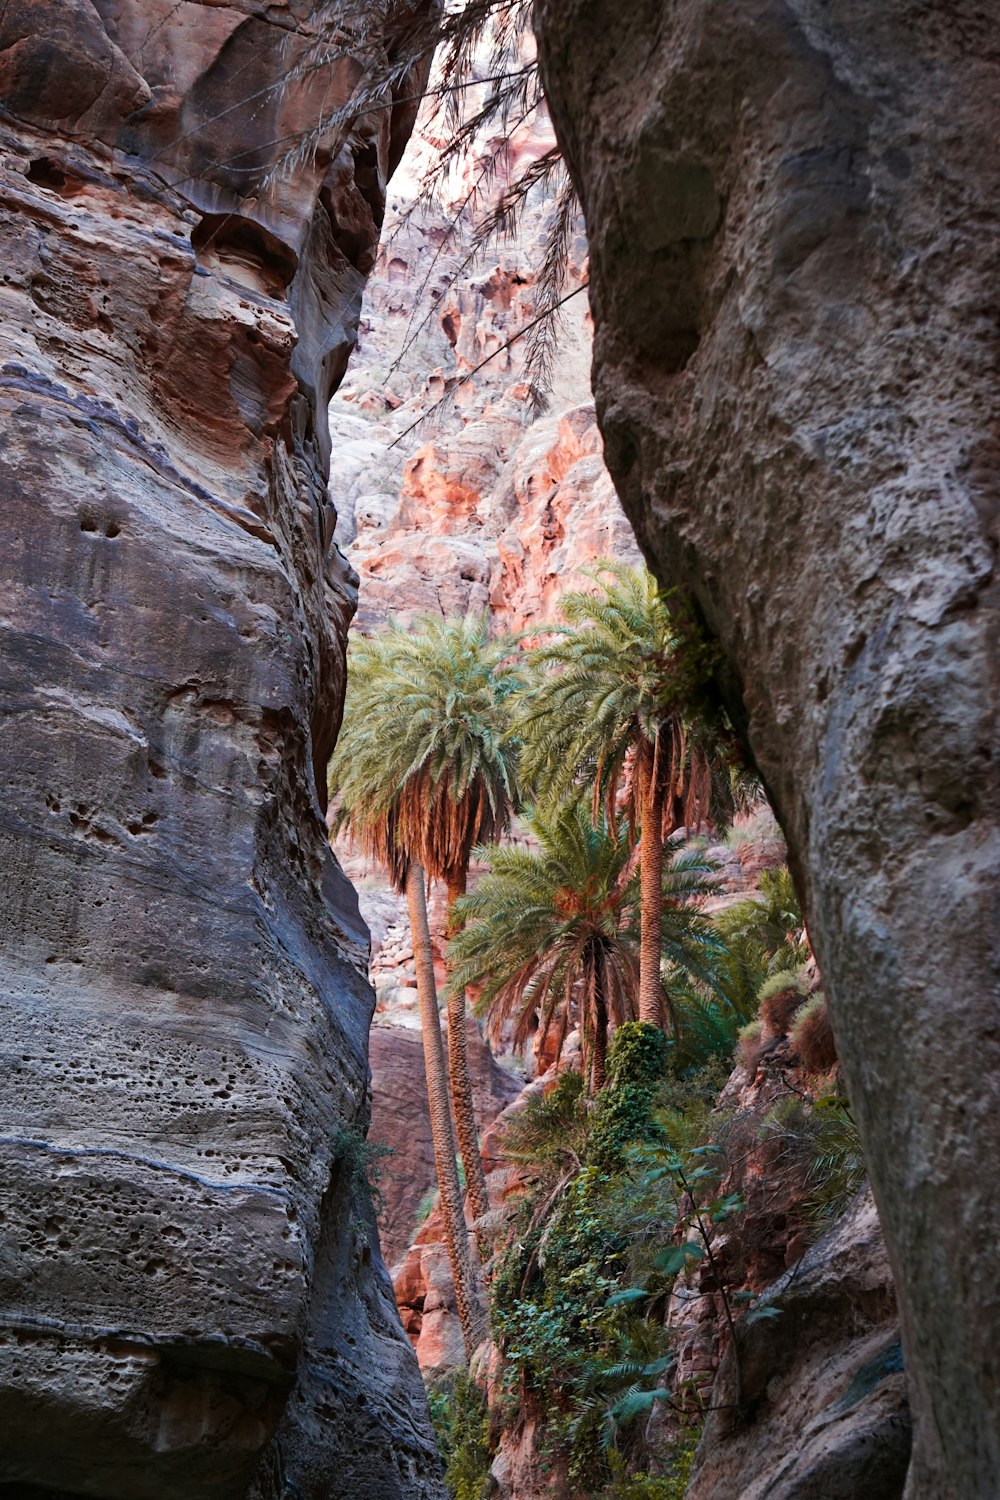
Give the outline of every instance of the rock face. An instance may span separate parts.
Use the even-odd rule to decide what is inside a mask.
[[[325,845],[323,769],[338,726],[354,579],[330,544],[335,519],[325,491],[325,426],[315,418],[348,359],[388,178],[412,120],[406,105],[324,141],[306,165],[269,175],[321,106],[347,100],[359,69],[343,60],[284,83],[311,46],[307,1],[12,0],[0,9],[0,167],[3,588],[0,612],[3,922],[0,1321],[0,1488],[128,1500],[439,1496],[439,1481],[416,1364],[399,1325],[356,1165],[366,1120],[367,934],[352,891]]]
[[[988,1500],[1000,1466],[1000,1302],[993,1268],[1000,1231],[1000,1029],[998,1017],[997,493],[995,304],[1000,268],[1000,101],[994,16],[977,0],[910,0],[875,8],[850,0],[677,0],[666,8],[652,0],[540,0],[537,19],[550,104],[583,200],[590,238],[596,398],[610,470],[651,564],[685,590],[723,650],[728,703],[744,727],[789,839],[897,1279],[915,1426],[909,1500]]]
[[[584,297],[569,302],[561,329],[550,410],[542,420],[531,420],[522,342],[505,347],[538,312],[536,283],[549,204],[535,203],[525,212],[516,241],[502,243],[492,257],[464,271],[461,238],[448,239],[450,216],[435,205],[414,214],[403,172],[374,272],[366,289],[357,357],[331,408],[331,426],[337,440],[330,485],[339,497],[337,539],[362,580],[356,629],[371,630],[391,615],[404,620],[424,612],[462,613],[489,609],[498,628],[518,630],[555,617],[560,593],[586,585],[579,571],[605,556],[635,563],[639,552],[603,461],[602,444],[589,387],[590,326]],[[552,145],[551,129],[543,119],[513,151],[535,156]],[[576,236],[567,275],[582,284],[587,242]]]
[[[873,1200],[867,1189],[837,1226],[760,1299],[773,1314],[742,1329],[738,1394],[732,1349],[727,1352],[713,1393],[714,1410],[707,1421],[686,1500],[709,1500],[736,1495],[745,1500],[896,1500],[903,1494],[910,1454],[911,1432],[891,1273]],[[750,1419],[742,1423],[733,1412],[738,1399]]]

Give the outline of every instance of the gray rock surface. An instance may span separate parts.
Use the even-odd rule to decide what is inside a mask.
[[[727,1495],[745,1500],[899,1500],[905,1483],[911,1448],[911,1430],[891,1273],[873,1200],[866,1189],[842,1220],[759,1300],[773,1314],[741,1327],[739,1390],[736,1383],[733,1350],[728,1348],[712,1397],[715,1408],[706,1424],[686,1500],[714,1500]],[[733,1409],[738,1398],[743,1404],[742,1418]]]
[[[998,1021],[997,550],[996,303],[1000,274],[1000,100],[996,14],[979,0],[823,0],[541,0],[536,14],[550,105],[584,203],[590,239],[595,391],[608,465],[651,564],[683,590],[722,647],[724,694],[748,738],[788,836],[896,1275],[915,1427],[908,1500],[995,1500],[1000,1463],[1000,1297],[995,1270],[1000,1231],[1000,1025]]]
[[[354,579],[334,549],[318,409],[342,371],[353,340],[363,279],[372,262],[386,181],[410,124],[409,107],[359,121],[293,172],[270,172],[319,107],[347,97],[354,74],[340,65],[285,82],[310,38],[306,2],[217,4],[169,0],[11,0],[0,8],[0,430],[0,578],[0,854],[4,967],[0,971],[0,1489],[129,1500],[438,1497],[439,1480],[416,1363],[399,1324],[356,1162],[367,1117],[367,935],[354,894],[326,846],[322,773],[338,724]]]

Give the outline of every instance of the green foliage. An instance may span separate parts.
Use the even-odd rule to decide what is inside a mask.
[[[344,721],[328,774],[330,793],[337,805],[335,827],[344,828],[370,856],[380,861],[401,890],[407,861],[412,858],[441,878],[466,867],[472,846],[504,833],[519,795],[517,777],[518,744],[511,730],[511,699],[522,682],[509,638],[490,639],[487,617],[463,620],[426,616],[406,628],[391,624],[376,636],[352,638]]]
[[[368,1139],[355,1125],[339,1126],[332,1139],[332,1170],[339,1173],[348,1184],[352,1196],[370,1204],[377,1217],[384,1209],[381,1187],[384,1174],[384,1162],[394,1154],[394,1149],[382,1142]],[[362,1231],[367,1227],[359,1223],[358,1228]]]
[[[583,1077],[575,1070],[566,1070],[551,1091],[530,1098],[522,1112],[509,1120],[504,1133],[504,1157],[512,1162],[533,1168],[536,1180],[548,1181],[564,1172],[568,1166],[579,1166],[589,1129]]]
[[[709,974],[671,972],[668,978],[677,1025],[672,1064],[679,1071],[700,1068],[713,1056],[731,1057],[734,1047],[751,1033],[746,1029],[755,1023],[761,999],[772,985],[778,989],[788,984],[799,986],[799,971],[810,954],[802,932],[802,918],[789,871],[784,867],[761,874],[759,899],[745,899],[718,913],[713,920],[714,942],[705,947],[710,959]]]
[[[610,1486],[601,1492],[600,1500],[684,1500],[692,1476],[695,1456],[701,1433],[700,1423],[682,1428],[661,1462],[666,1464],[666,1472],[654,1474],[640,1472],[628,1473],[620,1457],[612,1454],[609,1466],[614,1477]]]
[[[769,976],[783,970],[797,970],[810,954],[802,936],[803,919],[790,871],[783,866],[775,870],[763,871],[759,876],[759,896],[741,901],[717,915],[716,926],[726,946],[730,948],[740,939],[749,940],[752,945],[741,957],[756,969],[763,959],[764,973],[757,975],[755,990]]]
[[[511,846],[478,852],[492,864],[473,892],[455,903],[456,918],[462,925],[449,946],[453,987],[458,990],[479,982],[482,987],[477,1009],[488,1014],[494,1035],[514,1016],[514,1046],[523,1047],[531,1036],[536,1016],[545,1034],[555,1026],[560,1044],[572,1022],[571,1010],[578,1014],[588,1055],[601,1029],[630,1017],[637,980],[637,959],[629,928],[630,888],[624,876],[633,848],[623,821],[595,826],[578,802],[547,815],[534,813],[525,821],[540,845],[538,852]]]
[[[798,1161],[804,1169],[809,1189],[805,1209],[816,1234],[820,1234],[845,1211],[865,1180],[866,1166],[858,1129],[845,1096],[834,1093],[810,1101],[792,1093],[779,1100],[762,1123],[762,1133],[780,1146],[783,1159],[789,1163]]]
[[[520,1205],[519,1216],[498,1261],[492,1285],[493,1335],[504,1357],[506,1398],[519,1410],[530,1404],[543,1413],[549,1442],[561,1451],[576,1490],[601,1480],[606,1447],[620,1444],[663,1392],[662,1381],[671,1364],[669,1339],[660,1322],[640,1316],[617,1296],[627,1275],[632,1229],[632,1149],[656,1129],[652,1117],[665,1076],[667,1042],[659,1028],[628,1022],[615,1033],[609,1059],[609,1083],[587,1112],[578,1083],[565,1076],[553,1094],[528,1106],[513,1132],[519,1161],[534,1164],[538,1176]]]
[[[603,1172],[623,1171],[627,1164],[627,1153],[630,1145],[652,1129],[651,1113],[658,1089],[664,1078],[668,1053],[667,1039],[659,1028],[640,1022],[631,1022],[620,1027],[614,1036],[609,1056],[609,1085],[598,1099],[587,1149],[588,1162]]]
[[[789,990],[793,990],[804,996],[806,992],[806,982],[801,967],[771,971],[758,990],[758,1007],[762,1006],[770,999]]]
[[[566,625],[551,628],[551,640],[532,655],[537,680],[523,700],[520,727],[525,746],[523,773],[540,798],[553,803],[570,796],[581,781],[595,781],[595,804],[612,805],[629,756],[637,751],[655,765],[664,787],[672,789],[671,826],[682,820],[690,827],[703,823],[714,799],[716,816],[732,812],[733,785],[728,768],[735,756],[735,736],[713,702],[709,688],[716,655],[690,620],[670,612],[667,596],[648,571],[603,561],[590,573],[593,590],[565,594],[560,603]],[[632,819],[641,815],[634,777],[627,786]]]
[[[537,851],[509,846],[475,852],[491,866],[472,892],[454,904],[460,928],[449,944],[453,989],[481,985],[478,1009],[488,1016],[495,1037],[513,1016],[515,1047],[523,1047],[534,1033],[536,1018],[544,1034],[554,1029],[560,1045],[573,1021],[580,1019],[586,1061],[609,1027],[631,1019],[638,980],[640,887],[638,877],[629,874],[634,844],[625,818],[592,820],[589,811],[578,800],[565,807],[527,815],[524,826],[540,845]],[[715,890],[710,868],[697,852],[685,852],[668,864],[664,873],[663,950],[675,974],[711,982],[719,948],[710,923],[698,903]]]
[[[818,1230],[824,1229],[844,1212],[864,1182],[867,1169],[858,1129],[846,1099],[841,1096],[829,1095],[816,1100],[813,1107],[814,1139],[814,1153],[810,1168],[811,1191],[807,1203],[808,1212]]]
[[[695,1422],[681,1429],[667,1450],[666,1454],[658,1455],[658,1466],[663,1472],[652,1475],[645,1473],[628,1473],[624,1461],[618,1454],[610,1455],[609,1468],[612,1473],[612,1484],[601,1492],[600,1500],[684,1500],[694,1471],[694,1459],[702,1432],[702,1423]]]
[[[487,1500],[494,1488],[490,1473],[492,1458],[489,1417],[484,1395],[464,1370],[459,1370],[449,1380],[430,1389],[428,1395],[431,1417],[445,1469],[445,1481],[451,1500]]]

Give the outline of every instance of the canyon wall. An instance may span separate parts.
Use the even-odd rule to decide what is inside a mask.
[[[0,771],[2,1122],[0,1126],[0,1489],[14,1496],[72,1494],[116,1500],[439,1497],[441,1487],[416,1363],[399,1324],[364,1189],[361,1138],[367,1122],[368,939],[353,892],[326,845],[324,766],[337,731],[356,578],[330,543],[336,519],[325,488],[328,440],[321,413],[353,347],[363,282],[374,260],[386,185],[413,120],[406,103],[324,137],[287,171],[282,158],[324,110],[348,99],[362,68],[346,58],[311,67],[311,6],[304,0],[10,0],[0,8],[0,360],[2,540]],[[394,46],[392,5],[382,55]]]
[[[536,17],[550,106],[582,198],[590,237],[595,393],[609,467],[651,565],[684,591],[722,649],[722,690],[747,737],[788,836],[898,1284],[915,1434],[909,1500],[989,1500],[1000,1472],[1000,1295],[994,1269],[1000,1233],[1000,1026],[998,1022],[997,550],[997,288],[1000,283],[1000,61],[994,15],[980,0],[903,0],[891,6],[816,0],[539,0]]]
[[[547,412],[536,420],[525,375],[525,342],[517,338],[538,313],[538,278],[553,201],[536,192],[521,216],[515,233],[467,263],[471,225],[454,216],[469,186],[463,174],[450,188],[457,197],[418,201],[419,162],[444,144],[425,117],[393,191],[379,256],[365,292],[356,357],[329,410],[335,448],[330,484],[338,499],[337,539],[361,581],[356,629],[369,632],[391,616],[406,621],[421,613],[461,614],[488,609],[497,629],[519,630],[557,617],[560,593],[588,585],[579,570],[605,557],[638,562],[636,543],[605,466],[590,386],[591,328],[585,295],[572,298],[563,315]],[[513,133],[509,169],[518,170],[554,145],[551,125],[545,113]],[[585,277],[587,242],[580,231],[571,237],[567,284],[579,288]],[[474,178],[475,153],[466,171]]]

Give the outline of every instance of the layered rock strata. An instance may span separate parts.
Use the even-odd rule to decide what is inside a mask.
[[[723,651],[726,699],[745,731],[789,839],[897,1279],[915,1430],[908,1500],[989,1500],[1000,1472],[1000,1304],[993,1267],[1000,1230],[1000,1029],[998,1021],[997,551],[996,290],[1000,276],[1000,100],[995,17],[977,0],[904,0],[891,7],[807,0],[677,0],[665,8],[652,0],[540,0],[537,17],[549,101],[583,201],[590,239],[596,397],[610,471],[651,564],[685,591]]]
[[[281,157],[323,109],[347,100],[361,69],[347,59],[309,68],[311,5],[152,0],[11,0],[0,9],[0,369],[3,592],[0,608],[3,923],[0,1326],[0,1488],[116,1500],[439,1496],[441,1492],[416,1364],[399,1324],[363,1189],[359,1143],[367,1121],[367,934],[353,893],[325,844],[323,768],[337,731],[354,578],[330,545],[335,518],[325,490],[326,425],[316,419],[350,354],[365,275],[373,262],[386,182],[412,121],[410,105],[361,118],[286,171]]]
[[[338,496],[337,539],[362,581],[356,629],[376,629],[389,615],[406,620],[422,612],[458,614],[489,609],[499,629],[517,630],[555,618],[561,592],[587,585],[580,571],[604,557],[638,562],[638,549],[607,472],[589,386],[591,333],[584,295],[569,301],[562,320],[548,413],[533,421],[525,372],[524,331],[539,311],[538,276],[551,202],[531,200],[516,234],[466,267],[468,226],[454,223],[447,204],[416,206],[404,167],[363,304],[357,355],[329,413],[337,445],[330,481]],[[551,124],[543,117],[514,135],[511,156],[522,163],[552,146]],[[583,287],[587,249],[582,233],[573,238],[566,275],[571,286]],[[430,148],[417,131],[412,155]]]

